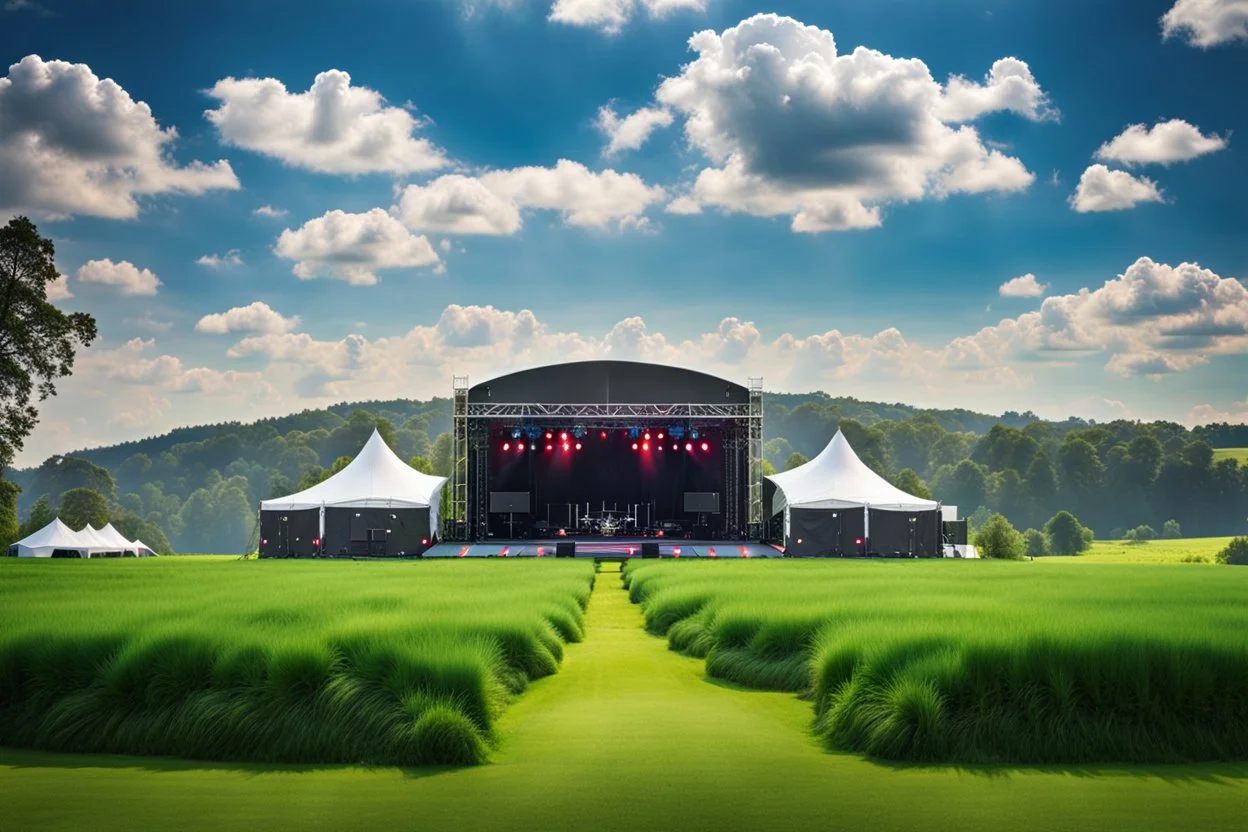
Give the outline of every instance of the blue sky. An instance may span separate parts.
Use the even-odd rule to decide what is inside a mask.
[[[446,395],[454,373],[484,378],[512,367],[607,355],[686,364],[740,379],[762,375],[772,390],[814,390],[930,405],[1106,417],[1248,420],[1248,255],[1243,190],[1248,30],[1242,0],[1097,2],[854,0],[760,4],[722,0],[427,0],[319,3],[110,4],[5,0],[0,20],[4,80],[0,82],[0,214],[28,213],[56,240],[66,308],[93,312],[102,328],[18,462],[206,420],[247,419],[352,399]]]

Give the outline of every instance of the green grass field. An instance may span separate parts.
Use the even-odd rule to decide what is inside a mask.
[[[494,724],[503,707],[531,681],[556,672],[565,642],[579,640],[594,569],[590,563],[406,563],[246,562],[188,558],[123,561],[0,560],[0,744],[45,750],[171,755],[202,759],[324,763],[337,762],[401,764],[482,762],[495,738]]]
[[[1077,562],[1128,563],[1215,563],[1215,556],[1231,541],[1231,537],[1146,540],[1138,543],[1126,541],[1094,541],[1089,550],[1080,555],[1071,557],[1048,557],[1037,559],[1037,563],[1053,564]]]
[[[529,832],[646,830],[656,832],[785,830],[789,832],[946,832],[1053,832],[1171,830],[1241,832],[1248,798],[1248,764],[1059,767],[884,765],[847,753],[827,753],[810,734],[810,707],[791,694],[752,691],[706,681],[703,661],[679,655],[643,630],[639,607],[630,604],[615,575],[601,574],[585,617],[585,641],[568,646],[559,674],[538,680],[497,721],[498,746],[488,765],[453,768],[290,767],[186,762],[164,758],[93,756],[0,750],[0,803],[5,828],[113,832],[142,829],[215,830],[470,830]],[[346,576],[357,564],[333,564]]]
[[[808,693],[813,698],[817,732],[829,746],[894,760],[988,762],[1248,760],[1248,569],[1134,565],[911,561],[776,561],[755,563],[633,562],[626,571],[632,599],[641,603],[650,632],[666,635],[672,648],[705,659],[708,675],[752,687]]]
[[[1213,450],[1215,462],[1224,459],[1235,459],[1243,466],[1248,465],[1248,448],[1218,448]]]

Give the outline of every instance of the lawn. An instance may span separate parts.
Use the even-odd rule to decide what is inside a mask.
[[[586,614],[584,642],[569,645],[559,674],[538,680],[502,714],[496,726],[500,741],[488,765],[453,768],[286,767],[192,763],[164,758],[124,758],[0,750],[0,797],[6,828],[127,832],[138,829],[225,830],[288,829],[335,830],[508,830],[513,832],[747,830],[911,832],[1055,832],[1091,829],[1242,831],[1248,796],[1248,764],[1172,766],[970,767],[880,765],[851,754],[826,752],[809,734],[810,705],[787,693],[759,692],[706,682],[703,662],[670,651],[663,640],[644,633],[639,608],[630,604],[615,574],[601,574]]]
[[[1038,563],[1054,564],[1071,562],[1136,563],[1214,563],[1216,555],[1233,539],[1229,537],[1146,540],[1140,543],[1125,541],[1094,541],[1089,550],[1079,556],[1069,557],[1049,557],[1038,559]]]
[[[627,571],[632,599],[641,603],[649,631],[666,636],[672,648],[704,659],[709,676],[752,687],[805,693],[813,702],[816,732],[828,746],[895,760],[980,762],[1177,761],[1248,758],[1248,568],[1066,563],[899,561],[852,561],[633,562]]]
[[[533,680],[556,672],[566,642],[579,640],[593,576],[593,564],[549,561],[532,564],[257,562],[188,558],[117,561],[0,560],[0,744],[45,750],[169,755],[205,759],[301,763],[360,762],[394,764],[483,762],[496,738],[494,725],[503,708]]]
[[[1248,448],[1218,448],[1213,450],[1214,460],[1216,462],[1223,459],[1234,459],[1238,461],[1241,466],[1248,466]]]

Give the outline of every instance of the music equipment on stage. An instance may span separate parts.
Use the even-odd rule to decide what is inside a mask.
[[[659,558],[659,547],[657,543],[651,542],[643,542],[641,545],[641,555],[643,559]]]
[[[556,558],[575,558],[575,553],[576,545],[575,541],[561,541],[556,543]]]

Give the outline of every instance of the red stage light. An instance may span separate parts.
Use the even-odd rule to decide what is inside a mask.
[[[648,442],[651,438],[650,434],[647,432],[644,436],[645,441],[646,439]]]
[[[602,433],[601,431],[600,437],[603,441],[607,439],[607,434],[604,430]]]
[[[567,535],[566,529],[562,528],[561,527],[558,531],[558,536],[561,537],[566,537]]]
[[[565,442],[562,445],[562,450],[566,452],[570,449],[569,443]]]
[[[547,432],[545,436],[546,439],[549,440],[553,438],[553,436],[551,432]]]
[[[578,442],[575,445],[575,449],[579,451],[580,450],[582,450],[582,443]]]
[[[686,452],[692,452],[693,450],[693,444],[691,443],[686,443],[686,444],[685,448]]]
[[[525,451],[525,446],[523,442],[519,443],[516,445],[518,451]]]
[[[705,442],[703,442],[701,446],[701,450],[704,452],[709,451],[709,444]]]
[[[560,437],[561,441],[567,441],[569,435],[565,432],[561,432]]]
[[[862,538],[859,538],[855,540],[857,545],[862,545],[864,541],[863,540]]]
[[[674,547],[673,552],[674,557],[679,558],[681,554],[681,550],[680,547]]]
[[[656,446],[657,450],[661,452],[662,451],[664,450],[664,446],[661,444],[657,444]]]
[[[638,443],[634,442],[632,445],[632,450],[637,451],[639,447]]]
[[[510,443],[504,443],[502,447],[503,451],[509,451],[511,446],[510,447]]]
[[[673,451],[677,451],[679,450],[679,446],[677,444],[673,444]]]
[[[429,544],[429,540],[427,539],[422,539],[422,545],[428,546],[427,545]]]
[[[553,446],[551,444],[547,444],[546,447],[546,451],[549,452],[553,450]]]
[[[801,545],[803,542],[804,541],[800,538],[798,538],[796,542],[797,542],[798,545]]]
[[[644,444],[643,442],[642,449],[645,451],[649,451],[650,447],[649,442],[645,442]]]
[[[662,440],[665,438],[665,434],[663,432],[659,432],[657,436],[658,440]]]
[[[661,528],[659,531],[658,529],[656,536],[658,537],[662,537],[664,536],[664,532]]]

